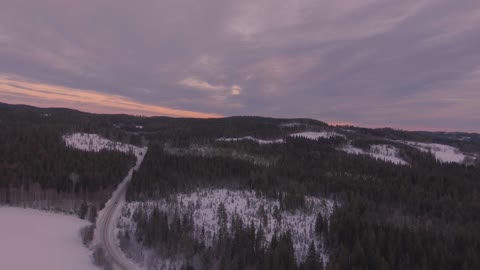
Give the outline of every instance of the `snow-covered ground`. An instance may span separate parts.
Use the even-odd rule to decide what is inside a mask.
[[[334,210],[334,201],[312,197],[306,197],[306,209],[293,212],[280,211],[280,201],[258,196],[252,191],[234,191],[223,189],[204,190],[187,194],[177,194],[166,200],[145,203],[133,202],[126,205],[119,223],[119,228],[128,229],[132,234],[135,230],[135,226],[131,219],[136,209],[141,207],[147,211],[151,211],[155,205],[161,210],[168,212],[175,212],[185,214],[192,214],[195,225],[195,230],[194,234],[197,239],[201,239],[202,227],[205,231],[204,238],[207,244],[212,242],[215,233],[219,232],[219,226],[217,213],[220,203],[224,204],[228,217],[227,226],[230,226],[231,216],[238,215],[247,225],[253,222],[256,228],[262,228],[266,236],[267,244],[274,234],[291,230],[297,260],[301,262],[305,259],[309,244],[314,241],[325,263],[328,259],[328,254],[323,245],[322,240],[315,237],[315,227],[316,216],[319,212],[328,219]]]
[[[264,140],[255,138],[250,136],[245,136],[247,137],[233,138],[221,138],[217,139],[217,141],[232,142],[247,140],[248,140],[256,142],[260,144],[269,144],[280,143],[284,143],[284,141],[283,139],[271,140]]]
[[[66,145],[80,150],[97,152],[103,150],[114,150],[126,153],[133,153],[138,159],[145,154],[147,147],[140,147],[129,144],[111,141],[111,140],[103,138],[96,134],[76,133],[68,134],[63,136],[64,141]]]
[[[0,207],[0,269],[11,270],[32,270],[36,269],[61,270],[89,270],[100,269],[93,265],[89,250],[83,246],[79,233],[80,229],[88,224],[87,222],[74,217],[60,214],[56,214],[29,209],[6,207]]]
[[[389,145],[371,145],[369,151],[364,151],[363,149],[357,148],[351,145],[352,144],[348,144],[339,149],[345,152],[351,154],[363,155],[367,155],[373,158],[387,162],[390,162],[399,165],[408,165],[408,163],[399,157],[399,149],[393,146]]]
[[[431,152],[435,156],[438,161],[448,163],[463,163],[466,157],[460,150],[454,147],[446,145],[431,143],[424,143],[409,141],[401,141],[404,143],[420,150],[423,152]]]
[[[368,154],[368,153],[361,149],[353,146],[351,144],[347,144],[345,145],[339,149],[349,154],[354,154],[358,155],[363,154]]]
[[[329,139],[335,137],[345,137],[344,135],[334,132],[322,131],[324,132],[315,132],[307,131],[309,132],[305,132],[290,134],[289,136],[291,137],[304,138],[308,139],[317,140],[320,138]]]
[[[326,131],[318,132],[306,131],[308,132],[304,132],[296,133],[288,135],[289,137],[300,138],[304,138],[313,140],[317,140],[320,138],[328,139],[336,137],[341,137],[345,138],[345,136],[339,133]],[[260,144],[270,144],[285,143],[285,140],[283,139],[270,140],[266,140],[255,138],[251,136],[245,136],[247,137],[233,138],[220,138],[216,141],[233,142],[245,140],[248,140],[256,142]]]

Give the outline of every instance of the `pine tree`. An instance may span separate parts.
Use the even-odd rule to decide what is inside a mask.
[[[318,214],[316,218],[315,227],[315,231],[318,237],[324,234],[325,227],[325,222],[323,217],[321,213],[318,213]]]
[[[305,262],[305,270],[317,270],[320,268],[320,264],[318,258],[314,242],[312,241],[309,246],[308,252],[307,255]]]
[[[227,214],[225,206],[222,201],[222,203],[220,203],[217,209],[217,221],[221,232],[226,233],[227,229],[228,214]]]
[[[95,223],[97,218],[97,207],[94,205],[90,207],[90,210],[88,214],[88,219],[91,223]]]
[[[84,201],[83,201],[80,207],[80,209],[78,215],[80,219],[85,219],[86,216],[88,211],[88,207],[86,202]]]

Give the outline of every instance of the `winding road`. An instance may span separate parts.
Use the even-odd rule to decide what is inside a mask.
[[[97,244],[104,248],[106,255],[111,259],[114,269],[121,270],[142,270],[139,266],[135,264],[124,255],[117,243],[118,241],[114,232],[122,209],[125,204],[126,191],[129,183],[132,177],[133,171],[138,169],[142,162],[147,149],[145,147],[144,151],[137,154],[137,160],[135,165],[129,172],[122,182],[113,193],[112,197],[105,205],[104,209],[99,214],[96,225],[95,238]]]

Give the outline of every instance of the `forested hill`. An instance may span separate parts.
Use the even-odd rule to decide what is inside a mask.
[[[135,174],[128,191],[128,199],[132,202],[152,201],[170,198],[171,194],[189,194],[204,190],[252,190],[281,203],[280,212],[306,208],[305,195],[334,200],[338,205],[329,220],[329,226],[319,232],[317,249],[329,252],[329,259],[324,268],[333,269],[478,269],[480,262],[476,254],[480,247],[480,168],[478,162],[478,153],[468,148],[472,143],[445,139],[450,145],[437,144],[436,135],[399,132],[391,130],[333,129],[332,133],[304,133],[305,136],[267,136],[260,138],[225,138],[206,140],[202,136],[189,142],[166,136],[152,142],[141,169]],[[196,231],[189,224],[184,230],[193,237],[183,246],[175,247],[191,255],[185,259],[197,269],[216,269],[217,262],[225,266],[217,269],[246,269],[240,262],[246,263],[250,269],[322,269],[318,260],[291,263],[295,260],[292,236],[279,234],[274,237],[276,244],[266,244],[260,251],[249,245],[255,238],[248,223],[238,225],[232,220],[232,234],[219,234],[211,249],[199,248],[207,245],[196,237]],[[174,228],[163,225],[161,219],[147,219],[147,213],[139,209],[135,218],[137,239],[148,246],[159,250],[159,256],[168,256],[160,250],[172,248],[171,244],[186,237],[173,230],[171,238],[156,238]],[[319,134],[333,137],[313,139],[307,137]],[[283,128],[276,128],[279,134],[294,133]],[[202,265],[195,262],[196,255],[206,259]],[[238,243],[245,243],[240,248],[245,251],[238,255]],[[314,224],[324,224],[322,216]],[[155,211],[160,217],[168,212]],[[284,141],[268,140],[281,137]],[[189,215],[181,217],[188,222]],[[235,238],[245,233],[245,238]],[[309,131],[318,127],[308,126]],[[241,257],[247,253],[253,256]],[[329,128],[322,126],[318,130]],[[180,208],[179,213],[186,213]]]
[[[471,133],[413,132],[387,128],[373,129],[349,126],[337,127],[312,119],[279,119],[259,117],[233,117],[214,119],[199,119],[90,114],[68,109],[42,109],[26,106],[0,104],[0,203],[66,209],[85,215],[85,206],[98,208],[133,164],[134,155],[107,150],[88,152],[66,146],[63,135],[75,133],[90,133],[114,141],[149,147],[141,167],[134,174],[127,193],[128,209],[124,211],[119,235],[122,248],[127,254],[136,254],[139,263],[144,261],[140,254],[147,254],[152,268],[163,262],[176,263],[180,269],[277,269],[480,269],[480,258],[477,254],[480,249],[480,135]]]
[[[378,138],[396,140],[405,140],[440,143],[452,145],[471,151],[480,149],[480,134],[459,132],[433,132],[407,131],[388,128],[371,129],[351,126],[333,127],[321,121],[310,119],[282,119],[247,116],[239,116],[211,119],[174,118],[168,117],[146,117],[118,114],[114,115],[104,114],[92,114],[64,108],[38,108],[26,105],[13,105],[0,103],[0,121],[19,120],[26,124],[40,124],[47,123],[51,126],[55,126],[64,131],[77,127],[86,132],[99,132],[110,133],[112,138],[115,136],[124,141],[126,136],[120,135],[126,132],[131,134],[140,133],[152,139],[165,137],[170,140],[174,138],[178,141],[187,140],[201,140],[224,137],[236,137],[251,136],[261,138],[280,138],[297,131],[325,129],[339,130],[343,132],[354,131],[348,138]]]
[[[134,162],[134,155],[112,151],[88,152],[67,147],[63,139],[64,135],[77,132],[101,134],[105,137],[116,141],[139,142],[138,136],[129,134],[106,123],[106,117],[67,109],[41,109],[28,106],[17,106],[0,104],[0,204],[5,204],[30,207],[75,213],[84,218],[89,208],[94,212],[110,197],[112,191],[124,177]]]

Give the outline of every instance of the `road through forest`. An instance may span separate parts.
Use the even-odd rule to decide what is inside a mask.
[[[126,191],[129,183],[132,177],[133,171],[139,168],[143,160],[146,151],[141,152],[143,153],[138,154],[135,166],[130,170],[128,174],[113,193],[112,198],[106,203],[104,208],[99,214],[95,235],[96,243],[103,247],[107,257],[111,258],[114,269],[121,270],[141,270],[141,268],[126,257],[118,245],[116,237],[114,232],[122,209],[125,204]]]

